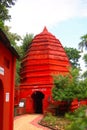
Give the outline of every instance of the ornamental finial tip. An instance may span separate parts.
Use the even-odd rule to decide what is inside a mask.
[[[47,26],[45,26],[42,33],[47,33],[48,31],[46,27]]]

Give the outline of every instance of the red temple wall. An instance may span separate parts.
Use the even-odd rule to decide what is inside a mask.
[[[3,113],[2,117],[3,115],[2,121],[3,119],[2,123],[3,121],[3,130],[13,130],[13,118],[14,114],[13,116],[14,110],[13,112],[14,106],[14,83],[15,71],[15,67],[16,57],[14,57],[10,51],[4,46],[4,43],[3,45],[1,41],[0,43],[0,66],[3,70],[2,74],[0,74],[0,79],[2,83],[3,89],[3,100],[2,98],[3,102]],[[1,128],[0,130],[2,130]]]

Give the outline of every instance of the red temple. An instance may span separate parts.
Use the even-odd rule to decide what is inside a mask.
[[[49,32],[48,31],[45,26],[43,31],[39,34],[35,36],[32,42],[29,46],[25,56],[24,55],[24,59],[22,61],[21,74],[20,72],[21,77],[20,92],[20,101],[24,103],[26,111],[26,112],[31,113],[43,113],[48,107],[51,95],[51,91],[53,86],[53,75],[64,74],[68,73],[68,67],[70,67],[70,63],[68,58],[65,52],[63,47],[58,39]]]

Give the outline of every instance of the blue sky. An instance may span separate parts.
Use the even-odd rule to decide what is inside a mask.
[[[46,26],[49,32],[50,32],[58,38],[61,42],[63,46],[78,48],[78,44],[80,41],[80,37],[85,34],[87,33],[87,0],[17,0],[16,4],[9,10],[9,15],[10,13],[12,18],[11,21],[6,23],[7,25],[11,26],[11,31],[20,35],[23,36],[27,33],[32,33],[35,35],[43,31],[44,26]]]
[[[84,18],[74,18],[64,21],[59,24],[56,24],[56,26],[49,30],[54,34],[55,34],[56,37],[60,40],[63,45],[64,46],[77,48],[78,50],[78,44],[81,40],[80,37],[86,34],[87,34],[87,17],[82,17]]]

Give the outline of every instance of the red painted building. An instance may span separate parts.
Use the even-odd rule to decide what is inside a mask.
[[[14,48],[10,45],[10,43],[8,39],[1,29],[0,30],[0,130],[13,130],[13,119],[14,113],[13,115],[14,111],[13,112],[14,108],[14,88],[15,70],[16,58],[18,58],[18,55]]]
[[[29,46],[25,56],[24,55],[24,59],[22,61],[21,73],[20,74],[21,78],[20,91],[20,100],[22,103],[23,101],[25,106],[26,112],[31,113],[43,113],[48,108],[49,102],[51,96],[51,92],[53,85],[53,75],[64,74],[68,73],[68,67],[70,67],[70,63],[68,58],[66,54],[62,45],[58,39],[49,32],[48,31],[45,26],[43,31],[39,34],[35,36],[32,42]]]

